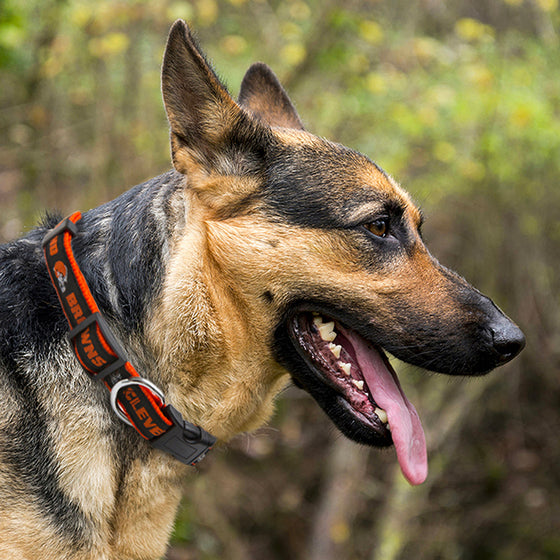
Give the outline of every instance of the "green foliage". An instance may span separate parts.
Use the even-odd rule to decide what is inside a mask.
[[[14,65],[18,57],[21,52],[21,48],[23,36],[23,20],[20,13],[13,6],[4,1],[0,6],[0,68]]]
[[[431,475],[423,489],[410,490],[395,479],[393,455],[371,452],[366,459],[345,448],[359,483],[347,488],[353,508],[320,535],[330,491],[344,483],[334,458],[341,442],[312,403],[290,390],[281,400],[273,429],[239,439],[200,468],[207,472],[186,482],[187,501],[175,528],[176,558],[311,558],[321,538],[327,540],[330,558],[393,558],[558,558],[559,554],[560,498],[555,468],[560,458],[554,434],[560,423],[558,388],[560,321],[558,261],[560,257],[560,82],[558,68],[560,13],[557,0],[520,0],[427,2],[394,0],[340,3],[317,0],[128,0],[91,2],[86,0],[2,0],[0,8],[0,240],[12,237],[33,224],[45,206],[68,212],[98,204],[169,167],[168,131],[160,96],[159,69],[168,27],[179,16],[191,22],[207,52],[235,93],[249,63],[263,59],[278,73],[311,131],[347,144],[367,154],[408,188],[430,216],[424,233],[435,254],[497,300],[524,328],[530,343],[521,358],[483,382],[457,383],[404,370],[403,381],[421,411],[431,445]]]

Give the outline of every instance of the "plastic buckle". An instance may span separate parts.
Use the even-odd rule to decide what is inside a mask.
[[[51,240],[61,234],[67,231],[72,234],[72,237],[76,235],[78,230],[76,224],[68,218],[63,219],[59,224],[47,232],[43,239],[42,244],[43,247],[46,247]]]
[[[171,421],[173,422],[173,426],[162,435],[154,439],[150,440],[150,444],[154,447],[166,452],[181,462],[190,465],[194,465],[203,459],[215,443],[216,438],[201,428],[190,423],[184,420],[180,413],[171,405],[167,405],[164,410]]]

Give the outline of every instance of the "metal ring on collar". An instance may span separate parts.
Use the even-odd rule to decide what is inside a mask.
[[[110,399],[111,405],[116,415],[125,423],[133,427],[133,425],[125,414],[117,401],[119,391],[127,386],[136,385],[143,386],[155,393],[162,403],[162,405],[165,405],[165,398],[163,392],[154,384],[148,380],[140,377],[133,378],[129,378],[123,379],[118,382],[111,388]]]

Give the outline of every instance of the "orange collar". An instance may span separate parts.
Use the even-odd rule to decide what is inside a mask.
[[[69,339],[73,350],[78,360],[91,379],[102,381],[111,393],[111,404],[118,417],[133,428],[154,447],[169,453],[183,463],[194,465],[203,458],[217,439],[199,427],[185,421],[177,410],[171,404],[166,404],[162,390],[146,379],[142,378],[126,357],[125,352],[113,334],[100,311],[82,272],[77,264],[72,248],[72,239],[78,233],[77,223],[81,218],[80,212],[75,212],[47,233],[43,241],[43,249],[49,274],[70,327]]]

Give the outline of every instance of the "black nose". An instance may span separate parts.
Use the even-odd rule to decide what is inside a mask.
[[[504,315],[491,326],[493,347],[499,355],[499,363],[504,364],[511,360],[521,352],[525,345],[525,337],[522,331],[511,321]]]

